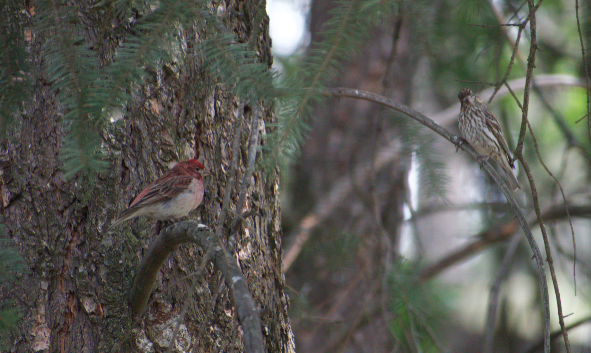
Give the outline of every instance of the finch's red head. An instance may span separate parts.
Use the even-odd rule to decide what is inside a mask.
[[[198,168],[202,170],[205,170],[205,168],[202,163],[194,159],[190,159],[181,163],[185,163],[195,168]]]
[[[204,176],[210,175],[210,171],[206,170],[202,163],[194,159],[189,160],[177,163],[172,169],[183,173],[184,174],[188,174],[198,179]]]

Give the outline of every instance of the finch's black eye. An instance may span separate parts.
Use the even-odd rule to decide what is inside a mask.
[[[196,167],[195,169],[198,173],[200,171],[199,167]]]

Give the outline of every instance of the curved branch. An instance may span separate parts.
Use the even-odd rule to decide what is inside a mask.
[[[135,316],[142,315],[155,282],[158,271],[170,253],[184,243],[194,243],[206,250],[211,248],[211,257],[215,266],[223,275],[226,285],[230,290],[233,301],[234,307],[238,315],[238,319],[243,328],[244,352],[251,352],[262,353],[264,350],[260,319],[256,304],[250,292],[246,281],[235,259],[219,244],[213,231],[208,227],[193,221],[183,221],[174,224],[164,229],[150,247],[141,265],[132,290],[131,303],[132,311]]]
[[[331,189],[308,214],[301,219],[296,230],[289,234],[286,238],[289,243],[285,248],[283,263],[283,272],[287,272],[296,259],[315,228],[325,220],[334,210],[353,190],[351,176],[345,176],[334,183]],[[536,79],[536,85],[545,87],[568,86],[586,88],[585,82],[573,76],[567,75],[538,75]],[[381,148],[378,152],[372,170],[378,170],[388,163],[393,161],[400,157],[400,143],[393,139],[387,146]],[[441,125],[450,125],[452,120],[456,120],[460,106],[459,102],[432,116],[433,120]],[[367,180],[371,175],[371,166],[364,162],[351,173],[356,180]],[[508,86],[514,90],[524,86],[525,78],[510,81],[498,91],[498,96],[509,94]],[[483,97],[493,95],[494,87],[479,92],[478,96]]]
[[[434,131],[463,150],[469,153],[477,160],[479,156],[471,147],[464,143],[456,136],[424,115],[407,106],[401,104],[382,96],[368,92],[354,89],[340,88],[325,88],[322,93],[329,96],[338,97],[346,97],[367,100],[385,106],[402,113],[415,120]],[[536,242],[526,220],[511,193],[500,176],[488,162],[481,164],[498,186],[505,197],[525,234],[535,258],[538,269],[538,274],[542,291],[545,323],[544,335],[545,339],[545,351],[549,350],[550,322],[549,297],[543,258]]]

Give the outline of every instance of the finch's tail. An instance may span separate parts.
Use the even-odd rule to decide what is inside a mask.
[[[122,223],[137,216],[136,211],[138,211],[134,208],[129,208],[120,214],[119,218],[106,230],[110,232],[113,228]]]

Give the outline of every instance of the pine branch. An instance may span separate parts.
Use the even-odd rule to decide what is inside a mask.
[[[339,70],[341,63],[351,58],[356,48],[362,44],[374,22],[380,15],[391,11],[390,4],[378,2],[365,3],[357,0],[342,0],[337,2],[337,7],[330,12],[332,17],[325,25],[325,29],[321,36],[326,39],[319,43],[313,43],[299,70],[296,71],[297,77],[285,78],[280,89],[279,102],[277,113],[279,120],[276,131],[268,136],[269,143],[267,149],[270,153],[266,160],[267,170],[271,169],[278,163],[282,166],[297,156],[310,128],[307,117],[310,116],[311,106],[322,99],[318,90],[325,86]]]
[[[0,88],[1,86],[0,98],[0,136],[5,136],[9,127],[14,126],[15,117],[23,106],[23,102],[29,99],[32,83],[31,79],[27,74],[30,69],[30,54],[27,49],[28,45],[24,37],[24,29],[22,25],[22,15],[23,11],[17,5],[17,1],[3,0],[0,3],[0,45]]]

